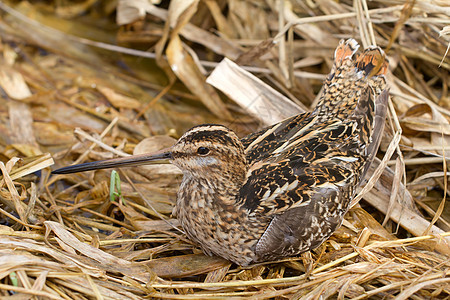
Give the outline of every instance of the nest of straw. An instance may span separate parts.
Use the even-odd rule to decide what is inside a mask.
[[[5,299],[138,299],[151,297],[176,299],[231,298],[236,297],[312,299],[324,298],[447,299],[450,295],[449,227],[450,211],[445,204],[447,193],[447,159],[450,155],[450,116],[448,91],[450,62],[447,54],[450,37],[450,10],[446,1],[330,1],[246,1],[242,0],[164,1],[119,1],[68,1],[51,4],[14,1],[1,1],[0,38],[1,136],[0,231],[0,298]],[[151,151],[168,146],[188,128],[199,123],[221,123],[229,126],[242,136],[292,114],[314,108],[323,80],[331,67],[333,52],[340,39],[351,37],[358,39],[364,48],[375,43],[385,49],[390,62],[388,79],[391,96],[387,124],[378,158],[342,227],[320,247],[299,257],[242,268],[216,257],[205,256],[180,232],[178,223],[171,214],[181,176],[178,170],[169,166],[138,167],[117,172],[99,171],[60,176],[51,175],[50,167],[55,161],[57,166]]]

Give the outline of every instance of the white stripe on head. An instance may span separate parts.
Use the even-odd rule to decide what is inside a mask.
[[[219,130],[224,131],[228,131],[230,130],[226,127],[222,125],[218,125],[214,124],[212,125],[204,124],[206,125],[202,125],[196,126],[187,131],[185,134],[183,134],[182,138],[195,133],[206,131],[214,131]]]

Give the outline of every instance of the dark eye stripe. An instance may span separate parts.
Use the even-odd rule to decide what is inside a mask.
[[[173,151],[172,153],[172,157],[175,158],[179,158],[188,157],[192,156],[192,154],[180,152],[178,151]]]

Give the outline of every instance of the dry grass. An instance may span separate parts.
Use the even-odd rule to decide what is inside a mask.
[[[448,57],[450,13],[447,1],[365,1],[295,1],[189,0],[154,6],[145,1],[110,1],[71,1],[32,5],[22,1],[0,2],[0,84],[2,88],[0,116],[1,181],[0,190],[0,299],[138,299],[151,297],[176,299],[257,298],[317,299],[321,298],[446,299],[450,298],[450,210],[445,204],[448,191],[447,161],[450,157],[450,98],[448,94],[450,62]],[[242,135],[292,114],[313,108],[324,77],[330,69],[333,51],[340,39],[354,37],[364,46],[376,44],[385,49],[390,62],[389,82],[391,95],[390,113],[378,160],[342,226],[327,242],[310,253],[282,261],[240,268],[216,257],[206,257],[187,240],[171,213],[180,179],[180,172],[172,166],[149,166],[119,170],[120,180],[108,170],[61,176],[50,175],[51,156],[58,166],[156,150],[169,145],[188,128],[199,123],[216,122],[228,125]],[[120,28],[113,21],[116,12]]]

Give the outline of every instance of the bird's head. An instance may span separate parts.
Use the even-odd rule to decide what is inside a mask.
[[[171,147],[154,153],[135,155],[131,156],[81,164],[62,168],[52,172],[56,174],[63,174],[100,169],[129,166],[135,166],[170,162],[182,170],[185,175],[191,175],[195,177],[204,178],[216,176],[222,177],[225,179],[243,180],[246,172],[246,160],[243,146],[236,134],[225,126],[212,124],[207,124],[194,127],[189,130]]]
[[[245,175],[246,167],[246,161],[243,146],[236,134],[225,126],[210,124],[196,126],[192,128],[185,133],[170,150],[171,154],[171,162],[178,167],[184,172],[197,176],[210,176],[214,174],[222,174],[225,172],[237,173],[242,171]]]

